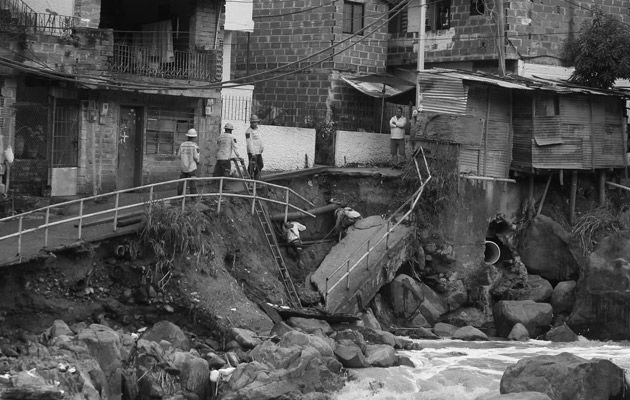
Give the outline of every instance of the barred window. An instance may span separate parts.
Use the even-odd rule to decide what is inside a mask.
[[[178,147],[181,142],[185,141],[185,135],[188,130],[194,126],[194,110],[175,110],[149,109],[147,116],[147,124],[145,140],[145,154],[175,155]]]

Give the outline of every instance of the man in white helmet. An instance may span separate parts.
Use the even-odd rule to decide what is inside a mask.
[[[335,227],[335,231],[339,234],[338,240],[340,241],[345,234],[348,227],[354,225],[354,223],[362,218],[361,214],[355,210],[349,207],[341,207],[335,210],[334,214],[336,222]]]
[[[257,115],[251,115],[250,122],[250,127],[245,131],[248,159],[249,159],[248,172],[251,178],[257,180],[260,178],[260,174],[264,166],[262,154],[264,150],[264,147],[258,125],[260,121]]]
[[[181,171],[180,178],[187,178],[196,176],[197,167],[200,160],[199,146],[194,142],[197,137],[197,132],[194,128],[189,130],[186,134],[187,140],[180,145],[178,152],[181,162]],[[187,185],[190,189],[191,194],[197,194],[195,181],[188,181]],[[177,191],[178,195],[182,195],[184,186],[183,182],[179,182]]]
[[[213,177],[230,176],[231,166],[231,158],[233,152],[239,160],[240,157],[236,149],[236,139],[232,133],[234,126],[229,122],[224,125],[224,132],[218,137],[217,142],[218,147],[217,154],[217,162],[214,169]]]

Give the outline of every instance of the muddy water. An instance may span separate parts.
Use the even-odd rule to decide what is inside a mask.
[[[467,342],[452,340],[430,341],[415,341],[421,344],[424,350],[400,352],[413,360],[417,368],[399,367],[383,369],[373,368],[351,371],[351,376],[357,379],[348,383],[337,396],[338,400],[372,399],[380,400],[473,400],[484,394],[498,394],[500,380],[505,369],[522,358],[537,355],[551,355],[568,352],[587,359],[596,358],[608,359],[620,367],[630,370],[630,343],[584,341],[569,343],[553,343],[545,341],[513,342],[499,341],[479,342]]]

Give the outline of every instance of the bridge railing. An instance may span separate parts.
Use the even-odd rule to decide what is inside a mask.
[[[188,200],[212,197],[218,198],[217,207],[217,213],[221,212],[222,198],[239,198],[250,199],[252,203],[251,214],[255,213],[255,201],[263,201],[283,206],[285,215],[291,210],[299,212],[314,218],[314,215],[292,204],[291,195],[313,207],[314,204],[290,188],[265,182],[248,179],[225,177],[192,177],[155,183],[77,199],[51,205],[0,219],[0,226],[17,223],[16,231],[0,237],[0,242],[17,237],[17,262],[21,262],[22,246],[22,238],[27,234],[39,231],[44,231],[44,235],[41,248],[45,249],[48,245],[50,228],[67,223],[77,222],[77,240],[83,240],[83,229],[88,220],[97,217],[112,214],[112,231],[117,232],[119,218],[124,216],[120,212],[134,208],[145,207],[150,211],[152,206],[155,202],[181,202],[181,207],[183,211]],[[253,189],[252,194],[236,192],[226,189],[226,182],[239,182],[245,184],[250,184]],[[284,201],[269,198],[260,193],[261,188],[274,189],[284,192]],[[204,184],[203,188],[209,186],[211,191],[194,194],[187,193],[187,189],[192,182]],[[166,195],[157,189],[164,188],[171,189],[183,183],[183,194],[172,196]],[[113,207],[100,206],[100,210],[87,210],[86,206],[109,200],[115,201]],[[56,217],[57,213],[73,206],[78,206],[78,215]],[[26,227],[24,222],[34,219],[43,214],[44,223]],[[121,204],[121,196],[127,194],[134,197],[129,204]],[[61,210],[56,213],[54,209]]]
[[[326,277],[326,281],[324,297],[325,302],[327,302],[328,296],[335,288],[345,280],[346,282],[346,290],[350,289],[350,281],[352,272],[363,263],[369,268],[369,255],[379,245],[384,242],[387,250],[389,247],[389,237],[395,229],[409,217],[414,210],[426,186],[431,179],[431,174],[426,159],[423,148],[419,147],[417,154],[422,156],[423,166],[426,176],[423,178],[416,156],[414,162],[420,183],[420,187],[395,211],[394,211],[386,221],[387,225],[387,230],[381,236],[377,231],[374,235],[363,242],[353,251],[348,256],[335,270]],[[345,268],[346,271],[338,278],[331,282],[331,279]],[[352,259],[358,256],[359,258],[351,264]]]

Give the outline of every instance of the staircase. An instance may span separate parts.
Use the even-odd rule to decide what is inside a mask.
[[[290,276],[288,269],[280,251],[277,239],[268,213],[261,203],[253,199],[253,207],[264,233],[271,252],[280,272],[280,275],[289,297],[292,307],[301,308],[301,303],[294,284]],[[244,162],[240,159],[232,159],[236,167],[236,171],[241,179],[250,179],[249,175],[245,167]],[[256,196],[256,181],[246,181],[244,185],[250,195]]]

